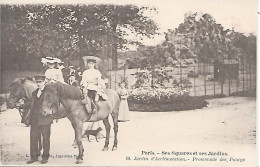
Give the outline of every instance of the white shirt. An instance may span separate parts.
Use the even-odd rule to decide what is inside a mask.
[[[99,70],[93,69],[88,69],[84,71],[82,75],[81,85],[83,85],[87,87],[87,89],[95,90],[99,89],[97,87],[101,84],[99,83],[101,79],[102,74],[101,74]]]
[[[45,77],[50,80],[59,81],[63,83],[64,83],[64,80],[62,72],[60,69],[53,68],[51,69],[47,69],[45,73]]]

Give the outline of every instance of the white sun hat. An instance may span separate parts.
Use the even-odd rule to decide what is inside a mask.
[[[62,61],[58,58],[53,58],[55,63],[61,63]]]
[[[101,61],[102,60],[98,57],[94,56],[85,56],[83,57],[82,57],[85,62],[92,61],[98,62],[97,63]]]

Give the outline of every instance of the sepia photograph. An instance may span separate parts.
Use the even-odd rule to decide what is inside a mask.
[[[0,166],[7,166],[178,166],[203,167],[201,166],[258,167],[257,132],[257,62],[258,0],[146,0],[142,1],[134,0],[107,0],[57,1],[3,0],[0,4],[0,74],[1,78],[0,101]]]

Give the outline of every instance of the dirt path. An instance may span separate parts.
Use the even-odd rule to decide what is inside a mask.
[[[113,142],[113,138],[110,139],[110,150],[106,152],[101,151],[104,144],[104,139],[100,139],[98,143],[94,140],[90,142],[83,138],[83,144],[85,149],[83,166],[149,166],[147,165],[159,166],[168,165],[166,166],[208,165],[215,165],[222,166],[226,165],[239,166],[256,166],[257,161],[255,132],[256,130],[256,103],[254,98],[231,97],[227,98],[209,100],[209,107],[202,109],[190,111],[157,113],[151,113],[131,112],[131,120],[128,122],[120,122],[118,138],[119,142],[117,151],[111,151]],[[1,143],[1,162],[5,165],[25,165],[29,154],[29,128],[20,123],[20,117],[18,111],[14,109],[0,113]],[[72,128],[68,119],[63,119],[52,125],[51,146],[51,157],[47,165],[75,165],[75,157],[79,151],[71,146],[74,137]],[[178,155],[177,157],[178,152],[189,152],[194,155]],[[226,158],[228,161],[220,161],[220,158]],[[40,165],[39,161],[31,165]],[[215,152],[214,156],[208,152]],[[157,155],[144,155],[149,153]],[[135,157],[140,158],[139,160],[134,160]],[[128,156],[132,160],[126,160]],[[165,155],[168,151],[170,155]],[[217,158],[216,162],[213,158]]]

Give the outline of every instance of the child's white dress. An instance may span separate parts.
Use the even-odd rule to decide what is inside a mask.
[[[65,83],[64,80],[62,71],[59,69],[54,68],[52,69],[47,69],[45,72],[45,77],[49,80],[53,81],[57,82],[55,81],[60,81],[61,83]]]

